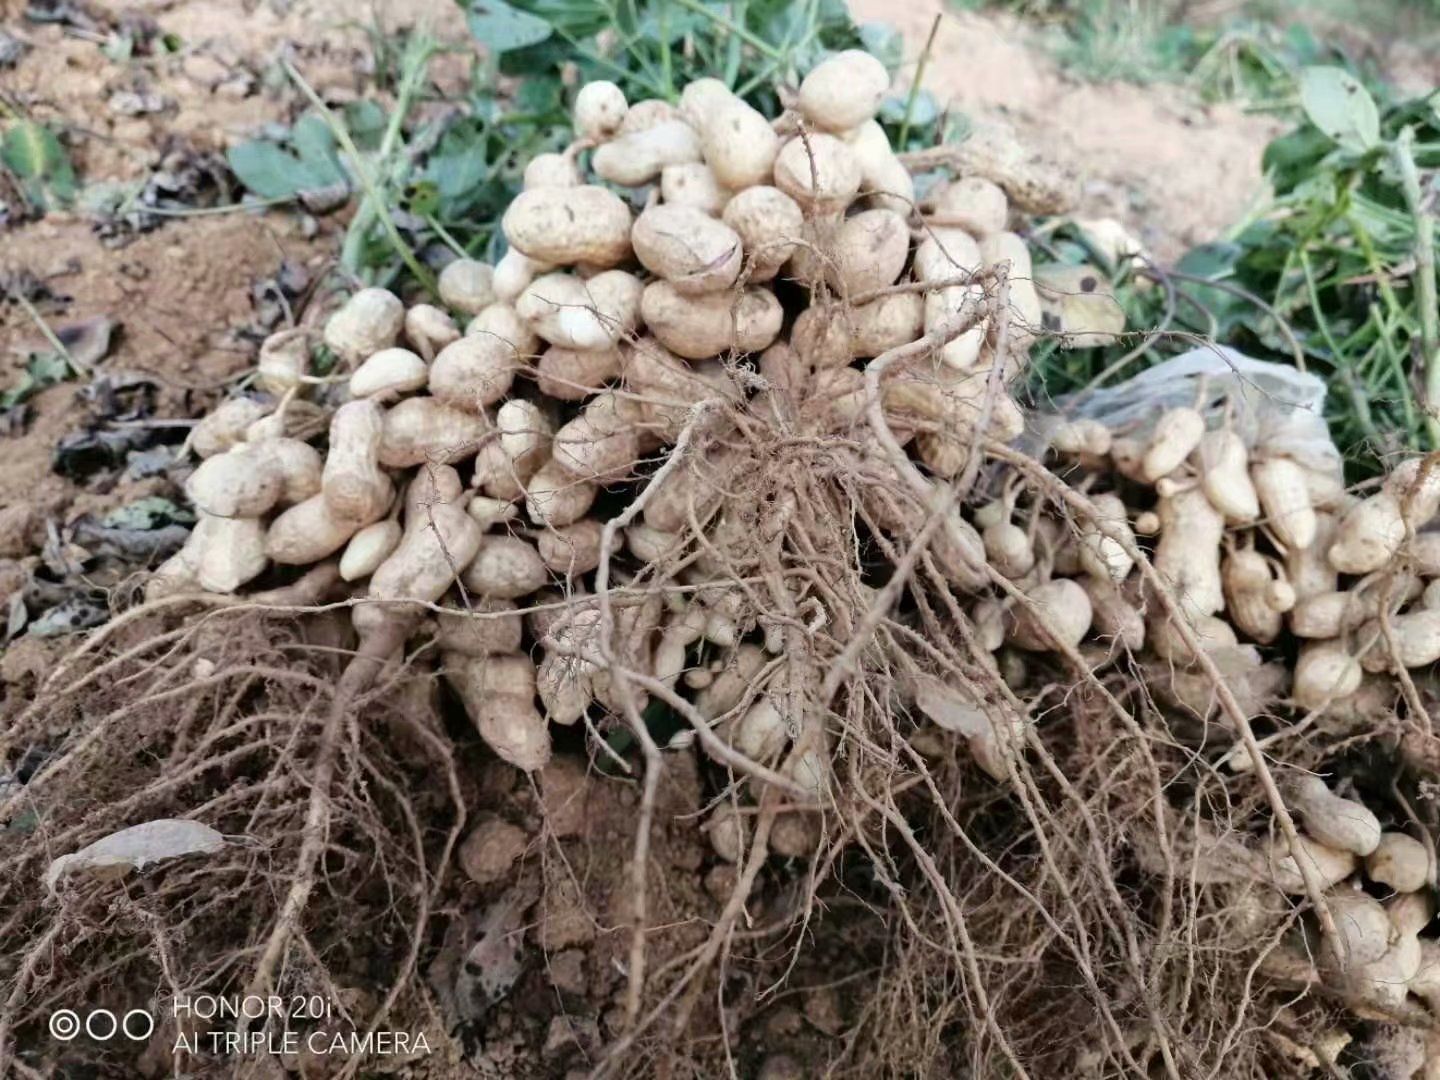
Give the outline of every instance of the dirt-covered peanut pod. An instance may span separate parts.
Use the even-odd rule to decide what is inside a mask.
[[[561,427],[555,434],[552,446],[552,462],[572,476],[601,483],[614,482],[628,475],[636,465],[640,451],[639,428],[643,418],[638,405],[633,400],[610,391],[605,391],[589,401],[579,415]]]
[[[872,119],[843,134],[843,138],[858,163],[861,173],[861,192],[868,205],[889,209],[909,219],[915,214],[915,187],[913,177],[891,148],[888,137],[879,123]]]
[[[504,398],[511,388],[518,368],[513,351],[507,343],[495,336],[483,334],[468,334],[444,348],[430,366],[427,377],[429,392],[436,401],[456,408],[478,413]]]
[[[403,400],[385,412],[378,458],[380,464],[390,468],[407,468],[426,463],[452,464],[474,455],[482,444],[493,436],[493,423],[487,415],[454,407],[430,397],[414,397]]]
[[[575,477],[553,460],[544,464],[525,485],[525,500],[527,513],[534,524],[556,528],[572,524],[584,517],[594,503],[598,490],[594,482]]]
[[[841,212],[856,198],[862,179],[859,161],[848,145],[840,139],[823,133],[810,133],[794,136],[782,146],[776,158],[773,172],[775,186],[796,201],[801,207],[820,214]]]
[[[1250,474],[1264,518],[1264,523],[1287,551],[1307,548],[1314,542],[1316,533],[1316,514],[1305,483],[1304,468],[1288,458],[1276,457],[1251,463]]]
[[[1226,602],[1226,612],[1236,628],[1252,639],[1268,645],[1279,635],[1283,622],[1283,611],[1276,606],[1274,587],[1276,583],[1270,561],[1252,548],[1240,548],[1229,553],[1222,563],[1222,579]]]
[[[330,444],[322,478],[322,494],[331,513],[338,519],[352,520],[362,525],[375,521],[388,510],[394,495],[393,485],[380,464],[380,450],[385,424],[385,412],[371,400],[357,400],[341,406],[333,416],[330,428]]]
[[[666,166],[662,171],[660,182],[662,204],[690,207],[712,217],[720,217],[731,196],[730,191],[720,185],[711,169],[706,164],[696,162]]]
[[[359,365],[352,374],[348,385],[352,398],[372,398],[383,402],[425,387],[430,372],[422,357],[407,349],[392,346],[373,354]]]
[[[1224,533],[1224,519],[1199,488],[1190,488],[1161,499],[1157,509],[1160,520],[1160,538],[1154,557],[1154,568],[1172,588],[1182,609],[1189,615],[1212,615],[1224,608],[1224,594],[1220,566],[1221,546]]]
[[[468,316],[474,316],[496,300],[493,282],[494,268],[488,264],[468,258],[458,258],[447,264],[441,271],[437,280],[437,288],[442,302],[449,308]]]
[[[1026,592],[1026,602],[1017,604],[1013,612],[1014,622],[1009,638],[1011,643],[1026,651],[1050,651],[1060,648],[1075,648],[1090,630],[1093,614],[1089,597],[1080,585],[1071,579],[1061,578],[1037,584]]]
[[[370,524],[359,530],[347,542],[339,564],[339,573],[342,580],[349,582],[362,580],[370,576],[397,547],[402,536],[402,528],[397,521],[387,519]]]
[[[1396,664],[1407,669],[1424,668],[1440,660],[1440,610],[1420,608],[1389,618],[1390,637],[1393,642],[1393,650],[1377,623],[1368,623],[1362,628],[1361,637],[1374,643],[1361,659],[1366,670],[1383,671],[1392,669]]]
[[[195,590],[223,594],[234,592],[262,573],[268,564],[265,526],[258,518],[213,516],[200,510],[189,538],[179,551],[158,568],[147,583],[146,598],[150,599]]]
[[[535,279],[516,300],[515,311],[538,336],[553,345],[576,350],[602,350],[614,347],[618,340],[635,328],[642,286],[638,279],[625,271],[609,271],[584,280],[567,273],[550,273]]]
[[[1097,519],[1086,519],[1081,523],[1078,554],[1081,567],[1089,574],[1098,577],[1108,577],[1117,583],[1126,580],[1134,566],[1134,560],[1126,548],[1135,544],[1135,536],[1128,520],[1128,510],[1121,497],[1112,493],[1105,493],[1091,497],[1097,513]]]
[[[1386,567],[1399,551],[1406,537],[1407,529],[1399,498],[1390,492],[1383,490],[1352,507],[1340,521],[1334,540],[1328,548],[1327,556],[1334,569],[1346,574],[1365,574]]]
[[[1362,667],[1342,641],[1316,641],[1303,645],[1295,665],[1292,692],[1293,699],[1298,707],[1307,711],[1319,709],[1348,697],[1359,689],[1363,675]]]
[[[536,277],[556,269],[554,264],[533,259],[512,247],[497,261],[492,280],[492,286],[498,303],[512,304]]]
[[[874,119],[889,88],[890,78],[883,64],[873,56],[861,50],[845,50],[824,60],[809,72],[801,82],[797,103],[806,120],[826,131],[845,132]]]
[[[745,353],[762,351],[775,341],[781,330],[784,313],[779,301],[768,288],[748,287],[737,297],[728,292],[686,296],[667,281],[655,281],[645,286],[641,299],[641,317],[647,329],[666,348],[686,359],[699,360],[732,352]]]
[[[1250,524],[1260,515],[1259,498],[1250,476],[1248,451],[1242,437],[1226,427],[1204,432],[1196,448],[1194,456],[1201,478],[1201,485],[1208,499],[1225,517],[1227,523],[1241,525]]]
[[[198,510],[217,517],[259,517],[269,512],[281,499],[285,485],[280,462],[271,456],[264,444],[244,444],[204,459],[187,480],[185,490],[191,502]]]
[[[626,117],[629,107],[625,94],[615,83],[604,80],[594,80],[583,85],[577,93],[573,104],[572,115],[575,133],[581,138],[602,142],[614,136],[619,130]]]
[[[1402,832],[1388,831],[1381,835],[1378,845],[1366,857],[1365,865],[1366,875],[1374,882],[1387,886],[1398,893],[1417,893],[1432,879],[1432,855],[1427,845]]]
[[[429,304],[416,304],[406,310],[403,328],[404,339],[427,365],[440,350],[460,337],[461,333],[454,319],[444,310]]]
[[[634,187],[656,180],[667,166],[703,161],[699,136],[688,123],[680,118],[661,122],[642,130],[621,134],[599,147],[592,156],[591,167],[601,179],[623,187]]]
[[[523,654],[472,656],[448,651],[443,657],[444,674],[460,699],[483,741],[502,759],[527,772],[536,772],[550,761],[551,743],[545,718],[535,709],[536,671],[533,661]]]
[[[636,256],[643,266],[657,276],[671,283],[675,290],[685,295],[712,293],[730,289],[740,272],[744,255],[739,235],[729,226],[693,206],[652,205],[638,217],[632,230],[632,242]]]
[[[1205,420],[1197,410],[1187,407],[1170,409],[1158,418],[1141,463],[1142,476],[1152,483],[1172,473],[1186,460],[1199,444],[1205,432]]]
[[[191,432],[186,444],[194,453],[203,459],[228,450],[246,441],[249,427],[271,414],[271,408],[262,402],[246,397],[234,397],[226,400],[199,421]]]
[[[394,345],[398,339],[404,323],[404,307],[400,300],[386,289],[366,288],[355,293],[326,322],[323,335],[325,344],[347,364],[354,366],[376,352]]]
[[[1300,775],[1291,778],[1286,786],[1286,795],[1291,806],[1300,816],[1306,833],[1320,843],[1361,856],[1367,856],[1376,850],[1382,840],[1382,831],[1378,820],[1372,812],[1357,800],[1345,798],[1332,792],[1321,777],[1313,775]]]
[[[979,240],[1005,230],[1009,214],[1009,201],[1003,190],[991,181],[977,176],[966,176],[945,184],[932,196],[926,214],[927,220],[933,224],[957,227]]]
[[[744,251],[746,280],[750,283],[761,283],[772,279],[792,254],[804,231],[804,215],[799,205],[789,196],[774,186],[762,185],[748,187],[732,196],[725,205],[720,219],[740,237]]]
[[[534,260],[553,265],[570,265],[580,263],[602,268],[613,267],[630,257],[631,211],[622,199],[606,188],[593,185],[565,188],[541,188],[523,192],[514,199],[503,215],[502,228],[511,247]]]
[[[261,343],[256,372],[256,383],[261,389],[278,396],[298,389],[309,372],[311,330],[302,327],[274,332]]]

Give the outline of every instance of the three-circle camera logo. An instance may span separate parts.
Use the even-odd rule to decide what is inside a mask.
[[[73,1009],[60,1009],[50,1015],[48,1025],[50,1034],[57,1040],[67,1042],[77,1038],[82,1032],[94,1041],[103,1042],[119,1037],[137,1042],[146,1041],[154,1031],[155,1023],[153,1016],[144,1009],[136,1008],[119,1015],[108,1009],[98,1008],[90,1010],[83,1018]]]

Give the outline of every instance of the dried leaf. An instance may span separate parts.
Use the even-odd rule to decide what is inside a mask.
[[[160,819],[127,828],[102,838],[77,852],[60,856],[51,862],[45,876],[46,889],[53,892],[61,878],[80,872],[102,879],[117,879],[153,863],[192,854],[213,854],[227,845],[222,834],[200,822],[178,819]]]

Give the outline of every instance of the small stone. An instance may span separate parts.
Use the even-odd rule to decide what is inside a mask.
[[[459,861],[462,869],[471,880],[481,885],[495,884],[505,878],[516,861],[522,857],[528,845],[528,836],[523,830],[499,818],[491,818],[481,822],[466,838],[459,851]]]
[[[585,953],[577,949],[569,949],[550,957],[548,961],[547,972],[554,988],[563,993],[579,997],[584,995],[588,987],[584,969]]]
[[[532,934],[536,943],[547,953],[554,953],[571,947],[590,943],[596,937],[596,927],[575,885],[567,876],[552,881],[540,903],[534,909],[532,916],[536,921]]]
[[[41,523],[33,507],[26,501],[0,509],[0,558],[19,558],[31,552],[41,542]]]
[[[836,1036],[844,1029],[844,1021],[842,1016],[838,997],[833,988],[821,987],[806,993],[804,1003],[804,1015],[811,1025],[826,1035]]]
[[[718,904],[722,905],[728,901],[739,879],[739,872],[737,866],[722,863],[714,866],[707,872],[703,883],[706,893]]]
[[[555,758],[538,773],[542,806],[547,824],[558,839],[580,835],[585,829],[589,779],[582,764],[568,758]]]

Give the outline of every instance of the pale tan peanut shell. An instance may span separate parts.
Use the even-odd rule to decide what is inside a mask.
[[[760,646],[745,642],[727,653],[724,663],[712,683],[696,696],[696,708],[702,717],[712,721],[724,716],[740,705],[769,658]]]
[[[853,49],[838,53],[824,60],[809,72],[801,82],[797,104],[803,115],[812,123],[828,131],[843,132],[874,119],[889,88],[890,78],[883,64],[867,52]]]
[[[523,173],[523,186],[526,190],[544,187],[570,187],[579,185],[584,182],[581,173],[573,157],[563,153],[543,153],[537,155],[528,162]]]
[[[738,97],[727,93],[724,97],[716,96],[697,127],[701,134],[701,146],[705,160],[722,186],[737,190],[768,183],[772,176],[781,141],[764,115]]]
[[[444,651],[475,657],[519,652],[523,634],[523,619],[514,602],[502,599],[468,596],[468,608],[443,611],[436,616],[436,643]]]
[[[482,490],[487,497],[508,502],[524,497],[526,482],[540,466],[529,461],[523,474],[504,449],[499,439],[490,439],[482,445],[474,458],[472,471],[471,486]]]
[[[1426,929],[1435,916],[1436,910],[1434,897],[1428,889],[1395,894],[1384,902],[1392,922],[1400,934],[1412,936],[1417,935]]]
[[[1299,835],[1296,845],[1308,868],[1322,889],[1328,889],[1348,878],[1356,869],[1358,862],[1356,855],[1348,850],[1334,848],[1308,836]],[[1283,892],[1293,895],[1305,895],[1308,891],[1308,885],[1285,837],[1277,835],[1269,845],[1266,862],[1271,882]]]
[[[1385,567],[1395,556],[1403,544],[1406,536],[1406,525],[1397,496],[1382,490],[1351,508],[1341,520],[1334,540],[1326,553],[1331,565],[1342,574],[1366,574]]]
[[[279,396],[299,387],[302,379],[309,372],[309,343],[311,331],[302,327],[273,332],[261,344],[256,369],[256,382],[259,387],[269,393]]]
[[[1068,454],[1087,454],[1102,456],[1109,453],[1112,436],[1111,430],[1098,420],[1081,418],[1060,423],[1050,434],[1050,446],[1058,452]]]
[[[284,480],[278,464],[264,449],[264,444],[241,444],[230,450],[204,459],[185,482],[186,495],[198,510],[216,517],[258,517],[268,512],[280,499],[284,490]]]
[[[1375,851],[1381,840],[1382,832],[1378,819],[1361,802],[1339,796],[1332,792],[1321,777],[1309,774],[1301,774],[1293,777],[1287,782],[1285,794],[1290,805],[1302,818],[1306,834],[1325,845],[1364,857]]]
[[[641,300],[641,318],[653,336],[664,346],[682,357],[696,360],[731,352],[758,352],[769,346],[779,334],[783,319],[783,309],[773,293],[763,288],[747,288],[737,296],[729,292],[690,296],[681,295],[669,282],[657,281],[646,285]]]
[[[849,323],[851,331],[850,352],[858,358],[871,358],[889,350],[919,339],[924,331],[924,299],[919,293],[892,293],[855,308],[850,312]]]
[[[619,135],[598,148],[591,156],[591,167],[598,176],[611,183],[626,187],[638,186],[655,180],[666,166],[701,161],[702,153],[698,133],[684,120],[668,120],[639,131]]]
[[[192,531],[197,543],[190,555],[197,583],[204,591],[223,594],[231,593],[261,574],[267,565],[266,548],[266,527],[258,518],[236,518],[216,517],[197,510],[197,521]]]
[[[815,813],[790,812],[778,815],[771,828],[769,839],[769,848],[775,854],[785,858],[808,858],[814,854],[822,839],[821,825]]]
[[[1304,470],[1288,458],[1272,458],[1250,464],[1250,473],[1267,526],[1287,550],[1309,547],[1315,538],[1316,524],[1315,512],[1305,485]]]
[[[583,85],[577,93],[572,110],[573,127],[578,137],[602,141],[614,136],[627,116],[628,105],[624,92],[614,83],[606,80],[594,80]]]
[[[949,281],[978,271],[983,263],[980,248],[969,234],[960,229],[949,227],[936,227],[927,229],[915,253],[913,272],[917,281],[928,282]]]
[[[1260,514],[1259,498],[1250,477],[1248,452],[1242,437],[1230,429],[1223,428],[1206,432],[1200,440],[1195,453],[1201,476],[1202,490],[1230,524],[1247,524],[1254,521]]]
[[[1440,532],[1427,532],[1416,535],[1406,547],[1406,554],[1413,566],[1415,573],[1425,577],[1440,577]]]
[[[510,600],[532,593],[549,581],[549,574],[534,545],[518,537],[497,534],[483,536],[477,554],[461,574],[461,581],[466,589],[484,598]]]
[[[1415,973],[1407,982],[1407,990],[1421,999],[1432,1016],[1440,1016],[1440,943],[1432,939],[1418,939],[1421,952],[1421,961]],[[1435,1055],[1433,1044],[1423,1072],[1415,1074],[1421,1080],[1435,1080]]]
[[[1116,471],[1126,478],[1141,483],[1145,482],[1141,468],[1145,447],[1138,439],[1130,436],[1117,436],[1112,439],[1110,457]],[[1148,530],[1144,535],[1153,535]]]
[[[976,238],[981,239],[1004,230],[1008,220],[1009,204],[1003,189],[989,180],[977,176],[961,177],[945,185],[932,198],[932,206],[926,217],[931,223],[962,228]]]
[[[407,468],[429,462],[452,464],[474,455],[480,444],[495,429],[487,415],[453,407],[432,398],[415,397],[405,399],[386,411],[379,451],[379,463],[390,468]]]
[[[910,173],[894,154],[884,130],[876,120],[869,120],[841,136],[851,149],[861,169],[861,192],[867,204],[873,207],[889,209],[908,219],[914,215],[914,180]]]
[[[1440,466],[1427,457],[1414,457],[1406,460],[1391,468],[1383,480],[1383,489],[1395,496],[1402,506],[1405,519],[1413,528],[1418,529],[1432,520],[1440,509]]]
[[[492,336],[509,346],[517,360],[524,360],[538,352],[540,345],[540,338],[521,317],[512,304],[498,302],[488,307],[468,323],[465,329],[465,336]]]
[[[823,212],[842,211],[856,197],[861,181],[860,164],[846,143],[833,136],[821,133],[812,133],[803,137],[795,136],[784,144],[777,155],[774,168],[774,185],[802,205]]]
[[[900,276],[909,257],[910,234],[904,218],[888,209],[872,209],[847,217],[837,232],[827,272],[831,285],[844,296],[893,285]]]
[[[574,350],[550,345],[541,355],[536,367],[536,380],[540,391],[548,397],[566,401],[579,401],[599,392],[610,381],[619,377],[623,369],[621,349],[614,347],[597,350]]]
[[[548,458],[554,431],[554,424],[546,410],[537,403],[522,399],[512,399],[500,406],[496,413],[496,426],[500,433],[499,445],[519,475],[527,479]]]
[[[536,538],[536,547],[545,566],[552,572],[570,577],[588,573],[599,565],[602,554],[603,523],[592,519],[583,519],[563,528],[542,530]]]
[[[1298,602],[1308,596],[1334,591],[1338,588],[1339,574],[1328,560],[1328,549],[1338,528],[1338,520],[1334,514],[1322,511],[1314,513],[1315,535],[1311,545],[1305,548],[1291,548],[1285,552],[1286,577],[1294,589]]]
[[[320,561],[343,547],[359,529],[369,523],[339,518],[331,512],[322,494],[317,494],[288,509],[274,519],[265,535],[265,552],[270,559],[281,565],[307,565]]]
[[[513,303],[537,275],[549,272],[555,268],[553,264],[532,259],[512,246],[497,262],[492,278],[492,286],[497,303]]]
[[[983,265],[992,269],[1007,262],[1011,315],[1010,332],[1022,343],[1041,333],[1043,329],[1043,309],[1033,277],[1033,268],[1029,250],[1023,238],[1013,232],[1001,231],[980,238],[979,247]]]
[[[1327,943],[1320,955],[1322,966],[1336,972],[1343,972],[1356,965],[1370,964],[1381,959],[1389,949],[1396,935],[1395,928],[1383,906],[1365,893],[1347,890],[1342,887],[1327,896],[1326,901],[1337,929],[1337,938]]]
[[[425,387],[430,371],[422,357],[407,349],[392,346],[373,354],[359,365],[351,375],[349,389],[352,398],[373,398],[384,401]]]
[[[322,490],[323,460],[316,448],[296,438],[278,437],[256,444],[256,448],[274,463],[281,477],[282,486],[277,506],[290,506],[307,499]]]
[[[466,258],[458,258],[446,265],[441,271],[437,280],[437,288],[442,302],[449,308],[472,317],[496,300],[493,285],[494,268],[483,262]]]
[[[1075,579],[1085,591],[1091,602],[1094,635],[1102,641],[1108,640],[1132,652],[1137,652],[1145,645],[1146,631],[1144,619],[1135,605],[1124,594],[1110,577],[1086,574]]]
[[[1092,496],[1091,500],[1102,521],[1085,520],[1081,523],[1079,557],[1080,563],[1087,573],[1100,577],[1107,576],[1116,583],[1125,580],[1134,566],[1134,559],[1126,550],[1125,542],[1133,545],[1136,538],[1129,524],[1125,503],[1119,496],[1109,493]]]
[[[773,697],[768,693],[759,697],[741,716],[730,725],[729,738],[732,746],[751,760],[763,763],[772,761],[785,747],[788,740],[787,724],[782,711]]]
[[[1224,519],[1199,489],[1191,489],[1160,500],[1157,509],[1160,519],[1160,538],[1154,556],[1154,568],[1174,591],[1182,609],[1189,615],[1211,615],[1223,609],[1224,597],[1220,569],[1221,540],[1224,532]]]
[[[526,511],[534,524],[557,528],[572,524],[584,516],[593,504],[597,494],[597,487],[594,483],[572,477],[552,461],[545,464],[530,478],[525,487]]]
[[[348,365],[353,366],[374,353],[395,344],[403,327],[404,307],[394,294],[379,288],[366,288],[355,293],[326,322],[323,335],[325,344]]]
[[[626,549],[637,559],[646,564],[663,562],[669,557],[679,554],[685,545],[684,539],[676,533],[663,531],[653,528],[642,521],[628,526],[623,530]]]
[[[849,309],[842,303],[827,303],[816,302],[800,312],[792,326],[789,343],[802,364],[815,369],[848,367],[855,357],[850,347],[852,336]]]
[[[418,355],[427,363],[443,348],[460,337],[461,333],[451,316],[440,308],[427,304],[416,304],[406,311],[404,323],[404,337]]]
[[[552,344],[571,349],[594,350],[609,348],[636,326],[642,287],[639,279],[625,271],[605,271],[587,280],[563,273],[546,274],[536,279],[516,301],[516,311],[539,336]]]
[[[714,77],[701,77],[686,84],[681,91],[678,106],[678,114],[698,132],[703,132],[716,110],[734,98],[734,94],[722,80]]]
[[[1430,610],[1440,610],[1440,581],[1432,580],[1426,584],[1420,601],[1421,607]]]
[[[631,212],[624,201],[607,189],[592,184],[569,188],[543,188],[522,192],[511,202],[502,219],[502,227],[508,243],[532,259],[556,265],[583,263],[602,268],[612,267],[630,257]]]
[[[270,414],[271,408],[248,397],[236,397],[225,400],[196,424],[187,441],[189,448],[203,459],[226,451],[246,440],[247,428]]]
[[[1359,663],[1339,641],[1319,641],[1306,644],[1301,649],[1295,668],[1292,689],[1292,695],[1297,706],[1308,711],[1318,709],[1330,702],[1347,697],[1359,688],[1363,673]]]
[[[1194,408],[1182,407],[1166,411],[1158,419],[1141,463],[1142,475],[1152,483],[1177,469],[1198,445],[1205,431],[1205,420]]]
[[[466,510],[486,531],[500,523],[514,520],[517,516],[518,510],[513,501],[482,495],[472,495]]]
[[[660,182],[662,200],[664,204],[692,207],[712,217],[720,216],[730,197],[730,192],[719,184],[710,168],[702,163],[687,163],[664,167]]]
[[[1318,639],[1332,638],[1357,629],[1367,620],[1378,616],[1384,590],[1373,586],[1363,591],[1350,590],[1315,593],[1297,600],[1290,614],[1291,631],[1298,637]],[[1391,603],[1401,602],[1413,598],[1420,588],[1419,580],[1409,575],[1398,575],[1390,591]]]
[[[393,486],[378,461],[385,425],[385,412],[371,400],[363,399],[343,404],[332,417],[329,433],[329,449],[322,476],[322,494],[331,511],[337,518],[353,520],[363,525],[376,520],[386,512],[393,497]]]
[[[631,104],[619,129],[619,134],[629,134],[672,121],[686,119],[681,111],[668,101],[657,99],[645,99]]]
[[[746,262],[744,270],[751,284],[770,280],[790,257],[804,229],[804,216],[800,206],[791,198],[774,186],[756,185],[735,193],[725,205],[721,218],[741,239]]]
[[[805,795],[795,797],[811,804],[823,803],[828,796],[832,782],[832,772],[827,753],[814,748],[794,748],[782,766],[781,772],[804,791]]]
[[[366,526],[354,534],[347,543],[339,564],[339,573],[342,580],[349,582],[358,581],[370,576],[398,545],[402,535],[402,529],[399,523],[393,520],[382,520]]]
[[[1147,631],[1147,640],[1152,651],[1160,658],[1181,665],[1193,665],[1197,659],[1196,653],[1184,639],[1175,620],[1162,610],[1154,610]],[[1202,652],[1213,656],[1235,648],[1238,643],[1235,631],[1230,623],[1216,616],[1188,614],[1184,616],[1193,636]]]
[[[424,604],[437,602],[477,553],[483,535],[480,526],[465,512],[464,505],[468,498],[453,467],[437,465],[416,472],[407,489],[404,528],[399,544],[371,575],[367,597],[376,601],[412,601]],[[354,624],[362,636],[401,619],[417,618],[420,612],[392,603],[361,604],[354,609]]]
[[[1268,592],[1273,581],[1269,564],[1264,557],[1252,549],[1239,549],[1226,556],[1222,564],[1222,578],[1226,602],[1226,613],[1236,628],[1254,640],[1267,644],[1277,638],[1283,622],[1283,615],[1269,604]]]
[[[1431,876],[1431,861],[1429,851],[1425,844],[1402,832],[1384,832],[1377,846],[1366,858],[1366,874],[1371,880],[1389,887],[1399,893],[1415,893],[1425,887]]]
[[[533,702],[536,679],[533,661],[525,655],[470,657],[453,652],[441,658],[447,680],[455,690],[482,739],[501,759],[526,772],[536,772],[548,764],[551,756],[551,744],[545,718],[536,710]]]
[[[1363,640],[1376,640],[1363,659],[1366,670],[1387,671],[1396,662],[1408,669],[1424,668],[1440,659],[1440,611],[1421,608],[1389,618],[1395,653],[1393,658],[1377,624],[1367,624],[1360,633]]]
[[[1383,1009],[1393,1010],[1402,1007],[1407,997],[1409,983],[1419,972],[1422,962],[1421,942],[1415,937],[1402,935],[1397,937],[1391,947],[1380,960],[1348,969],[1343,980],[1347,996],[1376,1004]]]
[[[579,415],[561,427],[555,434],[552,451],[552,463],[572,476],[601,483],[610,483],[620,480],[632,471],[639,457],[638,423],[640,419],[637,406],[609,390],[591,399]]]
[[[985,295],[979,286],[953,286],[927,292],[924,303],[924,328],[927,333],[934,333],[983,300]],[[982,323],[948,340],[939,350],[939,357],[945,365],[957,372],[965,372],[975,367],[980,359],[986,335],[986,326]]]
[[[638,260],[654,274],[670,282],[678,292],[688,295],[712,293],[728,289],[734,283],[742,265],[743,251],[740,237],[733,229],[702,211],[690,206],[652,205],[638,217],[632,231],[632,243]]]
[[[435,400],[446,405],[479,414],[487,407],[504,398],[512,386],[518,367],[513,352],[505,342],[489,335],[475,334],[463,337],[442,350],[430,367],[428,375],[428,389]]]
[[[728,803],[721,803],[712,813],[705,827],[711,846],[717,856],[728,863],[738,863],[747,849],[745,818]]]
[[[1013,613],[1015,621],[1010,638],[1011,643],[1026,651],[1052,651],[1057,640],[1069,647],[1078,645],[1090,628],[1093,614],[1088,596],[1082,587],[1073,580],[1063,578],[1041,583],[1026,592],[1030,605],[1017,604]]]
[[[1035,563],[1035,554],[1026,531],[1008,520],[986,527],[982,532],[982,538],[989,561],[1001,574],[1013,580],[1022,577],[1032,569]]]

